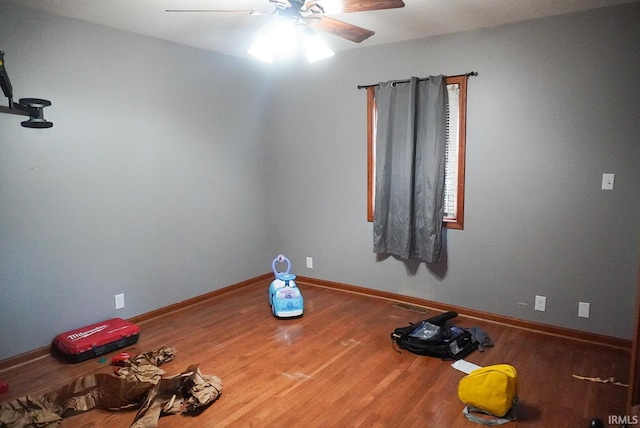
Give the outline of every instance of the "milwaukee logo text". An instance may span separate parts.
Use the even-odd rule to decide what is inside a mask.
[[[108,328],[108,324],[103,324],[90,329],[91,330],[82,331],[68,335],[67,339],[74,341],[90,336],[104,330],[104,329]]]

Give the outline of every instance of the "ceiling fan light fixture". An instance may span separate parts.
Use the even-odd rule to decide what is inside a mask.
[[[334,55],[334,53],[319,35],[311,32],[306,32],[304,36],[305,49],[306,51],[308,62],[311,63],[324,59],[328,58]]]
[[[260,30],[248,52],[250,54],[265,62],[272,63],[275,57],[285,57],[291,54],[295,50],[296,44],[296,37],[293,22],[288,19],[280,19],[268,24]]]

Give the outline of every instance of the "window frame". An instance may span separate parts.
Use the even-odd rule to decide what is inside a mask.
[[[458,165],[455,202],[456,208],[456,217],[443,217],[443,226],[449,229],[464,230],[464,205],[465,183],[466,137],[467,84],[468,75],[458,75],[456,76],[447,76],[444,81],[448,85],[459,85],[458,138]],[[367,109],[366,113],[367,121],[367,222],[373,222],[374,218],[375,192],[375,145],[377,113],[375,102],[375,86],[367,86]]]

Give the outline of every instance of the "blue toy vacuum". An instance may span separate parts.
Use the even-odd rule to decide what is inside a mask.
[[[269,302],[271,306],[273,315],[278,318],[285,318],[298,317],[302,315],[304,305],[303,298],[294,280],[296,276],[290,272],[291,267],[291,263],[284,255],[280,254],[272,261],[272,269],[276,278],[271,283],[269,289]],[[283,272],[278,272],[276,268],[276,264],[286,262],[288,268]]]

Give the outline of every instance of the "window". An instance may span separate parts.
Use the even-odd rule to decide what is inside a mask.
[[[466,113],[467,75],[445,77],[448,93],[448,122],[445,170],[445,187],[444,198],[445,207],[444,226],[451,229],[463,229],[464,221],[465,150],[466,130]],[[377,114],[376,110],[374,86],[367,86],[367,221],[372,222],[374,218],[375,184],[375,147]]]

